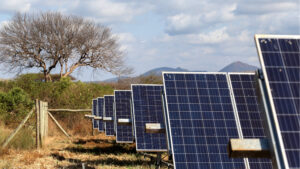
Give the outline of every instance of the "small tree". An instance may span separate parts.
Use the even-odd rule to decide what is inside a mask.
[[[17,13],[8,24],[4,25],[0,30],[0,63],[7,65],[8,70],[16,70],[20,72],[26,69],[39,68],[44,75],[45,81],[51,81],[50,72],[60,64],[60,77],[65,77],[71,74],[77,67],[86,66],[110,72],[114,74],[130,74],[131,70],[126,67],[124,63],[123,53],[119,49],[116,37],[112,36],[110,29],[94,22],[77,16],[67,16],[57,12],[44,12],[32,14],[25,14]]]

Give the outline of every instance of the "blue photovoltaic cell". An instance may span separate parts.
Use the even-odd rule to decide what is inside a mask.
[[[162,94],[163,90],[163,85],[132,85],[133,104],[134,118],[134,125],[136,133],[136,147],[137,151],[149,151],[147,152],[167,151],[167,144],[166,133],[145,133],[145,123],[160,123],[165,129],[165,124],[163,110]]]
[[[116,127],[116,141],[120,143],[132,143],[133,141],[133,128],[131,124],[129,125],[120,125],[117,123],[118,119],[131,119],[131,91],[121,90],[115,90],[115,107]]]
[[[258,98],[256,90],[257,82],[255,73],[230,73],[229,75],[236,105],[243,136],[243,138],[266,138],[264,122],[263,115],[259,108],[260,104]],[[272,169],[272,161],[269,159],[253,159],[249,158],[249,164],[251,169]]]
[[[245,168],[245,164],[244,159],[235,159],[229,158],[227,151],[227,146],[230,138],[239,138],[239,136],[230,93],[226,76],[226,73],[184,73],[163,73],[164,84],[166,95],[167,113],[169,121],[172,151],[174,165],[176,169],[192,169],[196,168],[205,169],[241,169]]]
[[[92,104],[92,114],[95,116],[97,116],[97,99],[93,99]],[[92,119],[92,124],[94,129],[98,129],[98,122],[96,120]]]
[[[103,118],[103,113],[104,109],[103,104],[104,106],[104,99],[105,98],[101,97],[99,98],[98,99],[98,104],[97,102],[98,110],[97,108],[98,113],[97,115]],[[102,132],[104,131],[104,124],[103,120],[98,120],[98,130]]]
[[[111,117],[113,120],[114,105],[113,107],[114,103],[114,96],[104,96],[104,105],[105,109],[104,113],[104,117]],[[114,125],[113,121],[106,121],[105,124],[105,132],[107,136],[114,136]]]
[[[300,53],[299,49],[300,43],[300,36],[288,36],[264,35],[260,36],[256,36],[256,41],[260,58],[262,69],[270,99],[271,107],[274,116],[275,124],[279,124],[279,128],[276,128],[280,135],[281,135],[282,145],[287,161],[289,168],[300,168],[300,104]]]

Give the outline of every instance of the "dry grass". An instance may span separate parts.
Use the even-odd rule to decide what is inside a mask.
[[[84,114],[88,114],[86,112],[84,113],[52,113],[52,114],[62,127],[70,134],[74,136],[86,136],[90,134],[91,126],[91,124],[90,119],[88,119],[84,118]],[[49,128],[53,129],[55,130],[50,131],[49,129],[49,135],[52,136],[63,135],[61,131],[57,130],[57,128],[53,121],[50,118],[49,120]]]
[[[0,156],[0,168],[18,168],[33,169],[46,168],[44,169],[61,168],[71,169],[82,168],[83,163],[87,169],[124,169],[136,169],[155,168],[154,162],[140,154],[136,153],[134,144],[117,144],[114,137],[107,137],[102,133],[100,133],[95,136],[90,136],[82,137],[78,136],[73,139],[72,142],[68,141],[65,137],[57,136],[53,137],[49,137],[44,148],[40,150],[19,150],[9,149]]]
[[[11,141],[8,146],[8,148],[19,149],[30,149],[34,148],[35,142],[33,129],[31,129],[27,127],[23,127],[15,136]],[[1,146],[4,142],[13,131],[12,129],[8,129],[2,126],[0,126],[0,144]]]
[[[23,154],[23,158],[19,161],[21,162],[25,164],[25,165],[29,165],[35,162],[37,160],[35,159],[41,158],[45,155],[37,151],[31,151],[29,152],[24,152]]]
[[[13,130],[8,129],[1,125],[0,126],[0,145],[2,145],[3,144],[5,140],[9,135],[12,131]]]
[[[91,125],[90,120],[84,119],[81,114],[72,116],[59,116],[59,114],[53,116],[55,116],[59,122],[68,133],[72,135],[72,141],[68,140],[57,127],[49,117],[49,136],[45,143],[44,149],[36,150],[33,148],[32,141],[34,144],[34,131],[25,127],[16,137],[9,147],[9,149],[6,149],[0,152],[0,169],[20,168],[29,169],[49,169],[58,168],[73,169],[82,168],[83,163],[86,169],[140,169],[155,168],[153,160],[140,154],[135,151],[135,144],[117,144],[115,141],[115,137],[108,137],[103,133],[99,133],[95,130],[96,135],[91,137]],[[14,131],[0,126],[0,144],[12,131]],[[29,142],[26,146],[21,146],[17,144],[22,144],[22,141]],[[30,148],[25,148],[29,146]]]

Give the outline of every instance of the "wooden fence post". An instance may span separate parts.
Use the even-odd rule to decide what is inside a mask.
[[[36,103],[35,108],[36,106],[36,148],[39,149],[40,147],[40,113],[39,106],[40,108],[39,104],[39,100],[37,98],[35,102]]]
[[[45,138],[49,137],[48,136],[48,102],[43,102],[44,104],[43,110],[44,112],[44,116],[45,118],[44,117],[45,123]]]
[[[45,143],[45,139],[47,138],[48,134],[48,104],[47,102],[39,101],[39,113],[40,117],[39,121],[40,129],[39,128],[40,132],[40,142],[42,147],[43,147]]]
[[[45,125],[44,121],[45,122],[44,118],[43,103],[42,101],[39,101],[40,118],[40,137],[41,147],[43,147],[44,143],[44,139],[45,135],[44,130],[45,132]]]

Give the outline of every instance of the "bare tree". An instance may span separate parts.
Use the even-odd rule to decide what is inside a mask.
[[[125,66],[123,54],[119,49],[117,38],[112,35],[110,29],[94,22],[77,16],[67,16],[57,12],[25,14],[17,13],[8,24],[4,25],[0,31],[0,63],[5,64],[9,70],[14,70],[23,71],[24,69],[39,68],[44,75],[46,81],[51,81],[50,72],[60,64],[60,76],[65,77],[71,74],[77,67],[86,66],[110,72],[117,75],[122,74],[131,74],[131,69]]]

